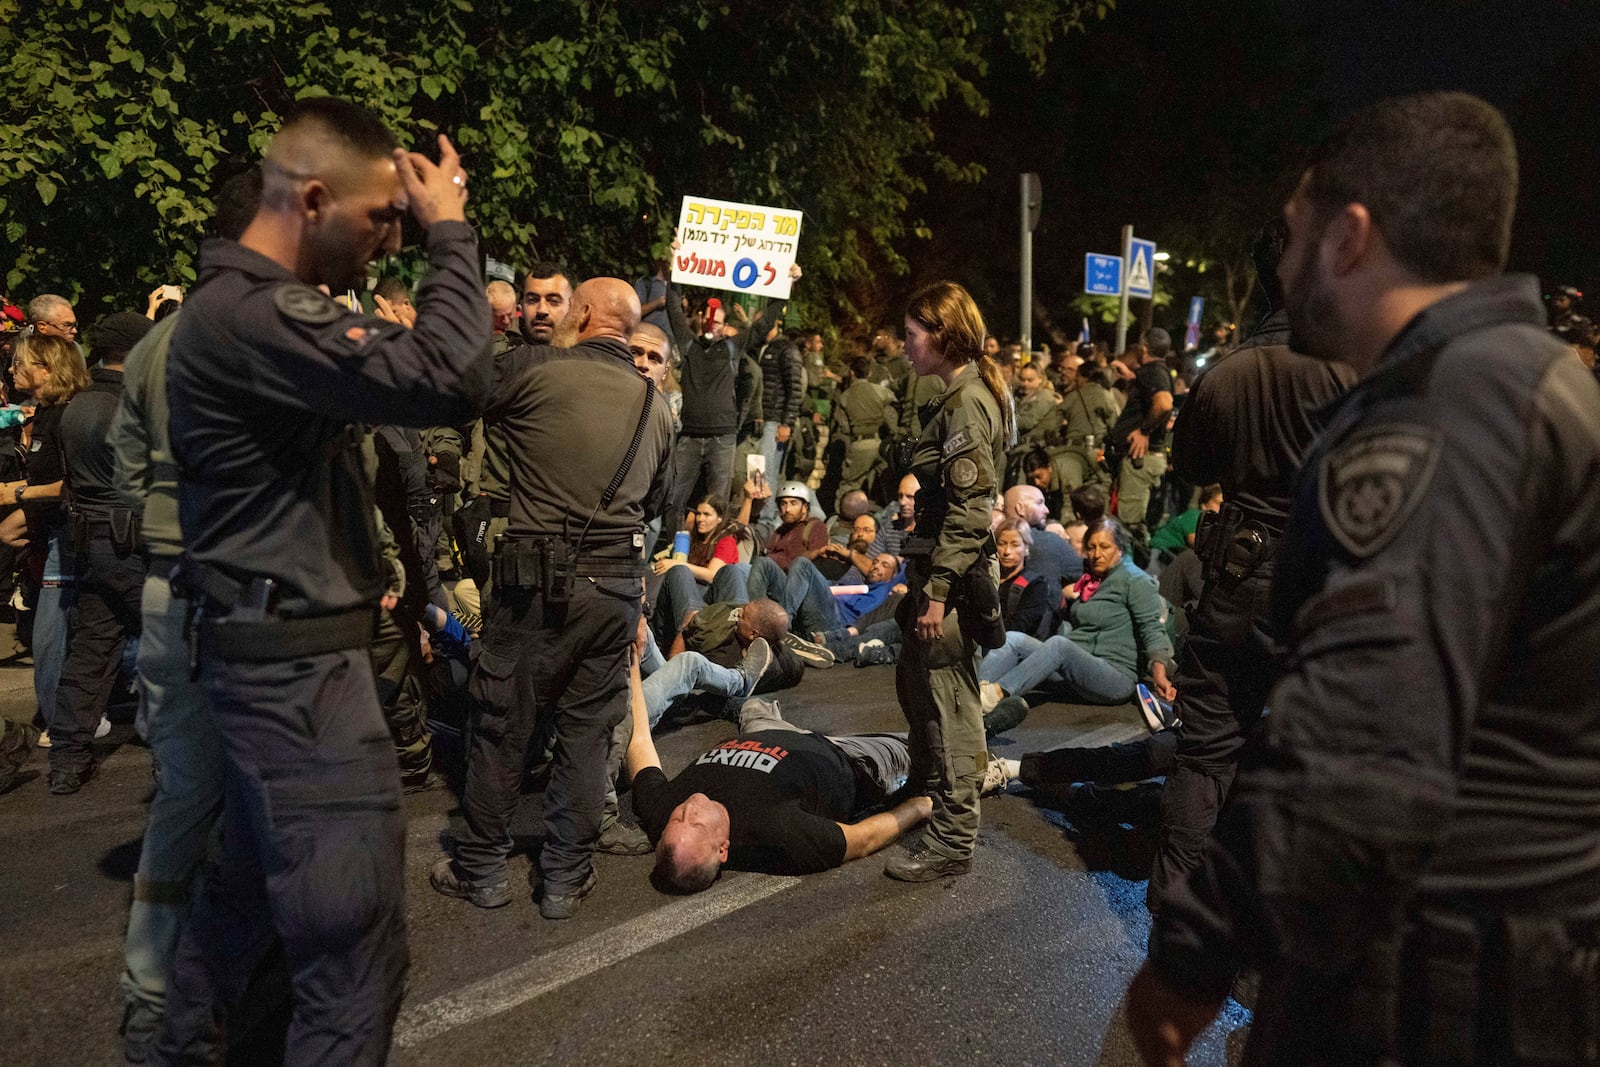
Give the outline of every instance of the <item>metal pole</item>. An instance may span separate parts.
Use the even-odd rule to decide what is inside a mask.
[[[1030,173],[1023,173],[1020,179],[1020,222],[1021,244],[1020,279],[1020,336],[1022,351],[1026,355],[1032,352],[1031,337],[1032,271],[1032,219],[1030,210],[1033,191],[1031,180],[1034,176]]]
[[[1129,262],[1131,251],[1131,241],[1133,237],[1133,229],[1131,225],[1125,225],[1122,229],[1122,245],[1121,254],[1123,262],[1119,321],[1116,340],[1116,353],[1119,354],[1126,349],[1126,340],[1129,321]]]

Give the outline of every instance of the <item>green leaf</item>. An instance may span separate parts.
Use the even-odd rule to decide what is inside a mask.
[[[429,75],[425,75],[420,79],[420,83],[423,90],[431,99],[437,100],[443,90],[443,84],[437,76]]]
[[[57,190],[56,184],[45,175],[39,174],[35,182],[35,188],[42,204],[47,207],[52,203],[55,198]]]

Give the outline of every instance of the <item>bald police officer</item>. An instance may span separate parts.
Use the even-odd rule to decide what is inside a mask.
[[[226,804],[223,853],[206,880],[180,944],[156,1063],[187,1063],[213,1056],[254,969],[275,941],[281,945],[294,988],[284,1062],[374,1064],[385,1059],[408,968],[403,902],[404,826],[397,769],[366,650],[383,585],[371,501],[351,421],[421,425],[466,421],[487,394],[489,363],[476,360],[490,336],[476,241],[464,220],[465,176],[454,148],[441,135],[439,164],[397,148],[393,136],[372,113],[339,99],[305,101],[267,146],[261,207],[239,241],[211,240],[203,246],[200,276],[172,337],[167,371],[171,445],[179,467],[180,522],[186,547],[177,582],[198,607],[196,660],[224,751]],[[398,249],[401,217],[409,209],[426,231],[432,268],[417,292],[414,330],[346,310],[315,287],[342,291],[358,283],[373,256]]]
[[[544,802],[546,837],[540,856],[540,913],[551,920],[571,917],[597,882],[591,857],[600,835],[610,737],[627,713],[628,663],[640,616],[645,525],[665,507],[671,487],[672,418],[654,383],[636,370],[628,344],[640,322],[639,302],[630,284],[603,277],[580,284],[551,346],[533,345],[507,353],[484,419],[504,431],[512,492],[508,529],[495,554],[494,604],[468,686],[475,709],[464,806],[466,822],[454,855],[435,862],[430,875],[434,889],[484,907],[500,907],[511,900],[505,864],[512,846],[509,825],[519,794],[527,750],[541,715],[554,715],[555,754]]]
[[[1535,279],[1500,275],[1507,258],[1518,176],[1512,132],[1492,106],[1462,93],[1434,93],[1385,101],[1350,118],[1319,148],[1285,210],[1290,235],[1280,269],[1296,350],[1347,361],[1360,376],[1307,456],[1276,562],[1273,615],[1292,643],[1286,674],[1272,691],[1261,750],[1247,763],[1198,868],[1166,896],[1150,938],[1150,960],[1130,991],[1129,1016],[1148,1063],[1177,1064],[1243,964],[1264,968],[1246,1064],[1592,1064],[1600,989],[1600,689],[1594,676],[1600,645],[1600,386],[1545,327]]]

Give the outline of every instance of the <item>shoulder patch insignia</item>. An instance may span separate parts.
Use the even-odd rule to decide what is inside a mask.
[[[944,455],[948,456],[961,451],[971,443],[972,437],[967,429],[961,429],[949,437],[945,442],[942,450]]]
[[[289,283],[279,287],[274,294],[274,304],[283,316],[292,321],[309,325],[323,325],[333,322],[343,314],[344,310],[330,298],[313,287],[297,283]]]
[[[1442,452],[1442,436],[1436,429],[1416,423],[1387,424],[1360,432],[1331,451],[1323,461],[1319,487],[1319,504],[1324,522],[1340,544],[1356,558],[1368,558],[1390,544],[1425,496]]]
[[[978,478],[978,465],[970,458],[964,457],[956,460],[949,468],[949,477],[951,484],[958,489],[967,489],[975,485]]]

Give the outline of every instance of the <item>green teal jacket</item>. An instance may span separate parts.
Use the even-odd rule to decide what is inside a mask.
[[[1155,585],[1148,580],[1134,575],[1122,564],[1115,565],[1089,600],[1072,602],[1067,615],[1072,626],[1068,639],[1101,659],[1134,673],[1139,674],[1141,650],[1147,662],[1161,662],[1171,671],[1173,664],[1173,647],[1162,621],[1162,601]]]

